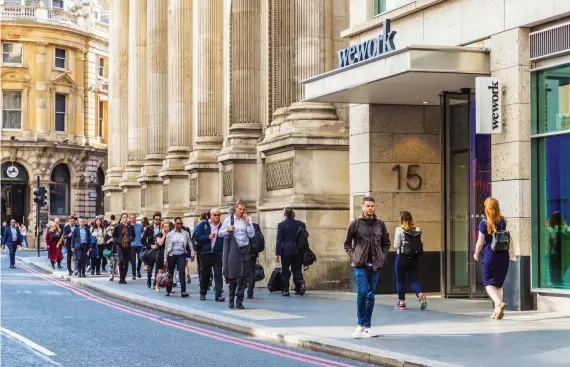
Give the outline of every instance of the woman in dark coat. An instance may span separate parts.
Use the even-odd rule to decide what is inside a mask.
[[[48,256],[52,265],[52,268],[55,269],[55,264],[57,261],[58,268],[62,268],[61,263],[63,256],[59,242],[62,237],[60,229],[55,223],[51,222],[48,226],[49,228],[46,234],[45,238],[48,250]]]
[[[111,250],[111,254],[107,257],[109,269],[109,281],[113,281],[117,269],[118,257],[117,250],[117,246],[115,246],[114,239],[113,235],[115,227],[111,223],[111,225],[107,227],[105,236],[104,237],[104,250]]]

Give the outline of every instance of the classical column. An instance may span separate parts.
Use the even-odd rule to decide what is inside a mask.
[[[222,123],[224,114],[223,53],[223,34],[224,0],[198,0],[194,2],[196,8],[193,15],[194,35],[194,55],[193,116],[194,146],[186,169],[190,174],[190,188],[191,196],[188,216],[194,217],[204,210],[218,205],[219,201],[218,188],[218,168],[217,155],[221,147],[223,138]]]
[[[141,188],[137,180],[146,156],[147,118],[148,103],[147,98],[147,44],[147,0],[129,0],[129,33],[130,37],[129,50],[129,74],[128,83],[129,87],[128,94],[128,130],[127,139],[128,161],[120,184],[124,196],[123,210],[132,213],[139,213],[141,208]]]
[[[75,62],[76,76],[77,83],[74,87],[73,93],[70,97],[74,99],[72,102],[72,110],[69,115],[74,117],[74,131],[68,134],[70,141],[75,141],[76,144],[85,145],[87,141],[87,137],[85,133],[85,120],[84,97],[84,83],[80,82],[85,80],[85,71],[86,55],[87,51],[79,49],[75,51]]]
[[[118,214],[122,209],[122,191],[119,185],[127,160],[127,143],[126,145],[128,126],[128,110],[127,106],[128,100],[128,45],[129,41],[128,28],[124,26],[129,22],[129,0],[113,0],[110,14],[111,18],[109,36],[109,124],[108,163],[109,169],[107,173],[105,186],[102,188],[105,192],[105,210],[107,214]]]
[[[152,216],[153,212],[163,210],[163,202],[168,200],[163,194],[163,180],[158,176],[158,172],[161,168],[167,152],[167,138],[168,124],[167,119],[168,105],[168,72],[167,68],[168,56],[168,8],[165,1],[147,1],[147,81],[148,115],[148,121],[146,142],[147,146],[146,157],[138,181],[141,185],[141,216]]]
[[[269,4],[269,75],[268,86],[271,93],[268,99],[273,119],[270,125],[265,128],[263,139],[258,145],[260,178],[258,182],[258,215],[264,231],[269,232],[276,228],[284,206],[293,206],[297,218],[305,222],[311,230],[313,250],[322,261],[305,274],[305,278],[310,288],[346,287],[349,282],[347,269],[333,264],[346,264],[346,256],[342,251],[325,244],[342,242],[346,232],[345,227],[349,220],[349,175],[348,128],[333,104],[300,102],[303,98],[303,90],[300,81],[332,69],[337,48],[333,29],[348,27],[349,0],[334,1],[318,0],[288,1],[271,0]],[[263,264],[272,268],[273,262]]]
[[[168,78],[169,82],[168,97],[168,124],[169,128],[168,143],[168,153],[163,168],[159,174],[163,181],[163,190],[167,191],[166,195],[168,200],[164,202],[163,215],[168,218],[173,218],[177,216],[183,216],[189,206],[189,186],[188,173],[183,169],[192,147],[192,43],[193,36],[192,1],[180,0],[171,0],[168,24]]]
[[[48,43],[42,42],[38,42],[36,61],[37,66],[41,73],[41,77],[37,80],[41,80],[33,84],[36,91],[36,129],[35,133],[38,140],[46,140],[48,135],[49,128],[50,92],[51,70],[51,62],[48,62],[47,55],[47,51]]]
[[[226,81],[226,86],[229,90],[229,132],[224,144],[224,148],[217,158],[222,165],[222,174],[225,180],[222,192],[222,207],[230,207],[238,198],[248,201],[248,211],[255,211],[256,191],[250,188],[255,185],[255,178],[257,174],[257,140],[261,133],[262,123],[265,118],[263,106],[264,102],[262,90],[260,85],[263,74],[262,64],[264,51],[261,47],[263,36],[261,9],[263,4],[262,0],[232,0],[230,4],[228,24],[229,28],[228,36],[229,52],[228,73],[229,77]]]

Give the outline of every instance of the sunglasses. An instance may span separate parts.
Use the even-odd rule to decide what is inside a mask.
[[[154,221],[160,221],[160,218],[154,218]]]
[[[174,224],[178,225],[182,225],[182,223],[181,222],[177,222]]]
[[[221,215],[219,214],[211,214],[211,216],[214,216],[218,217]]]

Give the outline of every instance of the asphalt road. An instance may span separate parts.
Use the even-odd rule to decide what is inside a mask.
[[[324,366],[343,367],[368,365],[357,362],[314,352],[261,342],[248,337],[124,303],[60,280],[54,279],[17,261],[17,269],[10,269],[7,256],[3,254],[0,260],[1,269],[1,359],[3,367],[68,366],[186,366]]]

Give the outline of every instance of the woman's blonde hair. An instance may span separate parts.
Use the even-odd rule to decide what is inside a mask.
[[[400,226],[406,231],[411,231],[415,229],[416,228],[414,222],[413,223],[413,218],[410,212],[406,211],[401,211],[400,214]]]
[[[498,200],[492,197],[488,197],[484,202],[485,212],[487,219],[487,233],[491,234],[496,232],[496,223],[498,223],[502,217],[501,214]]]

